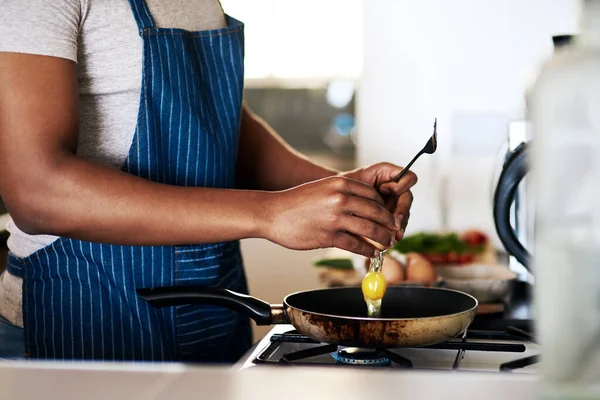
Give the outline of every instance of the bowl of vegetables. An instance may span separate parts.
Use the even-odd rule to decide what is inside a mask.
[[[421,255],[435,266],[448,265],[464,265],[483,261],[490,262],[494,252],[490,246],[488,237],[482,232],[475,230],[469,230],[460,235],[454,232],[446,233],[431,233],[423,232],[407,236],[395,244],[394,249],[402,254],[417,253]]]
[[[469,230],[460,234],[455,232],[443,233],[433,233],[423,232],[406,236],[388,251],[383,263],[382,271],[389,285],[418,285],[429,286],[440,283],[438,267],[466,266],[476,262],[492,264],[496,263],[494,250],[490,245],[487,236],[478,230]],[[359,285],[368,268],[370,260],[343,250],[331,249],[313,263],[319,270],[319,276],[321,281],[329,287]]]

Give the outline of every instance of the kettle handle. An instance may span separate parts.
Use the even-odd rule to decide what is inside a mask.
[[[493,213],[496,230],[500,239],[507,251],[511,254],[522,264],[529,270],[531,257],[529,253],[519,241],[513,228],[510,222],[510,209],[515,197],[516,192],[520,183],[527,173],[530,144],[521,143],[513,152],[505,162],[494,196],[494,202]]]

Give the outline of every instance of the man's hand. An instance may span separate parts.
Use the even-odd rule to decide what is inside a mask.
[[[400,227],[400,223],[384,205],[384,201],[375,188],[371,185],[340,176],[336,176],[315,181],[290,189],[272,194],[273,200],[267,210],[270,217],[266,238],[285,247],[298,250],[333,247],[339,248],[368,257],[373,257],[379,253],[375,246],[362,238],[366,238],[380,244],[384,249],[394,244],[393,238]]]
[[[396,217],[401,218],[401,229],[396,232],[396,240],[401,240],[402,238],[410,216],[410,210],[413,200],[413,196],[409,189],[417,183],[417,176],[411,171],[407,172],[398,183],[390,182],[391,179],[401,172],[403,168],[389,163],[379,163],[368,167],[359,169],[341,174],[342,176],[365,183],[377,189],[382,196],[384,200],[386,208]]]

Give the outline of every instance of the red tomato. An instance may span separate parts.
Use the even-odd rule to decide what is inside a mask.
[[[444,254],[433,253],[429,253],[423,256],[431,263],[434,264],[442,264],[446,262],[446,258]]]
[[[483,232],[476,230],[469,230],[464,232],[462,236],[462,240],[469,246],[474,247],[484,245],[488,243],[488,238]]]
[[[459,260],[459,255],[455,252],[449,252],[447,256],[448,263],[457,263]]]
[[[458,255],[459,260],[457,261],[461,264],[466,264],[471,262],[474,260],[474,256],[471,254],[465,253],[463,253]]]

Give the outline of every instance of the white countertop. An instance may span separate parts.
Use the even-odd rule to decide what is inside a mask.
[[[527,399],[535,397],[536,380],[533,376],[511,374],[364,370],[315,368],[251,368],[240,372],[230,369],[184,366],[180,364],[147,365],[133,364],[72,364],[17,362],[13,363],[0,363],[0,398],[5,399],[107,399],[178,399],[195,398],[215,400],[220,399],[333,399],[337,398],[380,399],[406,398],[417,399]]]
[[[0,362],[0,399],[27,399],[38,398],[43,400],[96,399],[180,399],[192,398],[212,400],[225,399],[229,400],[246,399],[268,400],[273,399],[390,399],[512,399],[535,399],[537,376],[528,374],[440,371],[395,370],[312,367],[251,367],[251,361],[263,348],[268,338],[264,338],[261,344],[254,346],[242,360],[232,368],[200,367],[174,363],[170,364],[132,363],[123,364],[105,363]],[[289,324],[274,327],[273,332],[281,333],[291,329]]]

